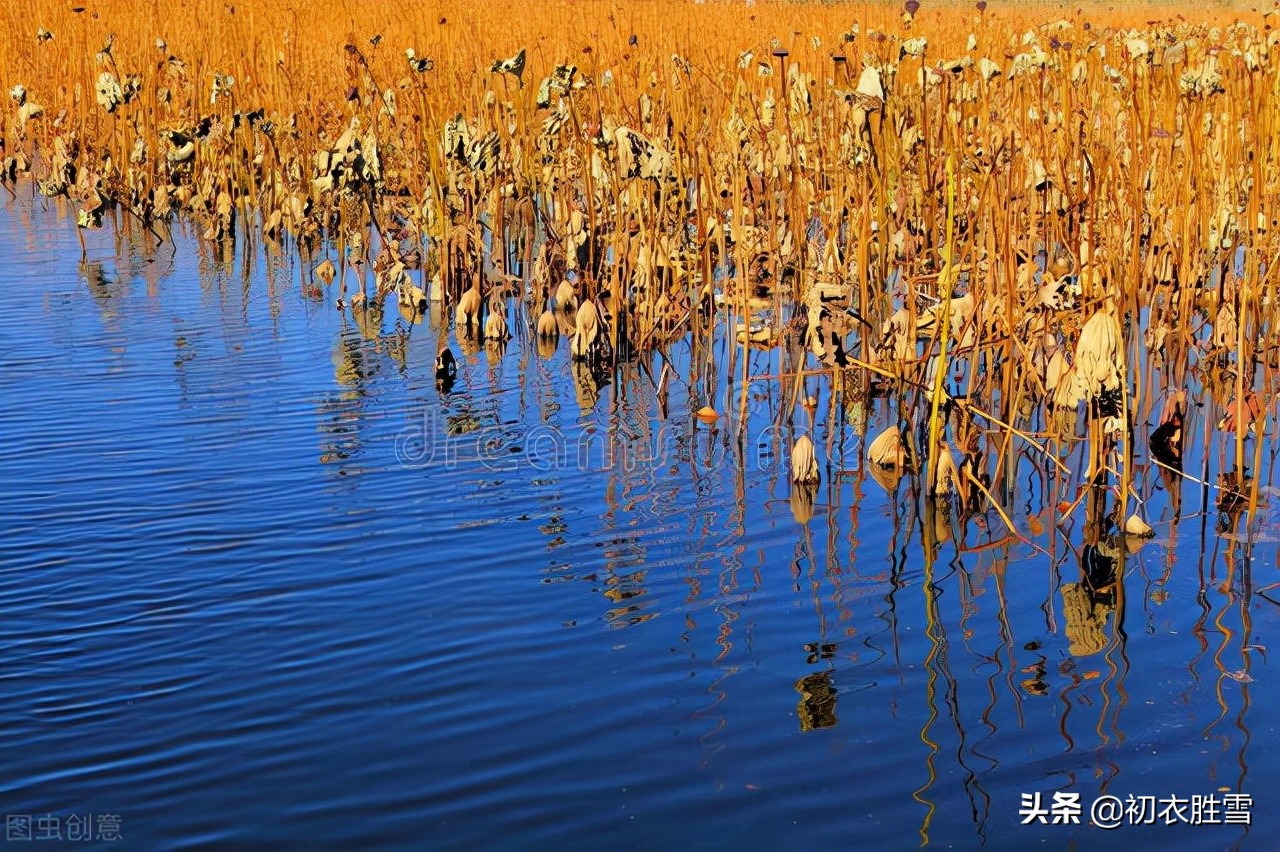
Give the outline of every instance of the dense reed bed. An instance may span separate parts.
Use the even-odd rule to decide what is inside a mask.
[[[810,435],[819,386],[833,412],[881,396],[899,422],[868,444],[877,476],[891,488],[906,473],[927,497],[949,494],[961,510],[992,507],[1014,528],[993,485],[1012,474],[1004,460],[1028,452],[1056,474],[1071,447],[1088,447],[1087,487],[1064,496],[1063,516],[1088,503],[1099,533],[1142,535],[1150,529],[1129,498],[1141,443],[1162,472],[1179,478],[1187,411],[1208,399],[1228,462],[1214,488],[1224,513],[1257,507],[1264,449],[1280,365],[1275,267],[1280,247],[1280,51],[1271,13],[1225,7],[922,5],[579,3],[384,6],[365,3],[193,2],[178,4],[34,2],[2,11],[4,187],[74,201],[81,229],[99,227],[107,216],[164,244],[171,219],[185,216],[215,245],[261,241],[300,258],[303,290],[363,317],[395,298],[409,327],[439,299],[458,337],[524,345],[568,335],[574,357],[600,370],[640,357],[660,391],[671,379],[663,355],[673,344],[691,347],[689,384],[708,404],[701,417],[720,423],[713,394],[725,379],[745,387],[764,349],[794,437],[793,478],[800,489],[822,478],[824,453]]]

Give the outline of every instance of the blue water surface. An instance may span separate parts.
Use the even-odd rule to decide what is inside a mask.
[[[1278,512],[1268,478],[1259,519],[1221,536],[1213,492],[1184,482],[1178,519],[1159,476],[1146,470],[1138,487],[1156,539],[1119,547],[1120,587],[1081,608],[1082,523],[1053,535],[1043,464],[1023,454],[1001,492],[1022,543],[994,512],[941,526],[905,482],[891,496],[859,463],[888,414],[868,401],[831,411],[829,381],[813,379],[823,481],[809,505],[790,494],[784,452],[807,415],[777,418],[778,382],[754,382],[746,422],[726,416],[713,429],[690,414],[705,403],[733,409],[724,336],[705,365],[688,341],[672,344],[664,401],[656,391],[665,361],[652,356],[596,383],[571,363],[565,338],[548,358],[521,332],[504,349],[447,342],[459,357],[459,380],[447,395],[435,386],[439,318],[410,326],[390,304],[380,322],[335,309],[336,288],[313,299],[295,252],[256,246],[247,254],[201,244],[179,226],[165,246],[123,220],[90,234],[84,263],[69,211],[26,190],[0,206],[0,484],[0,812],[64,829],[72,815],[116,815],[123,840],[6,842],[5,848],[681,849],[836,848],[1279,848],[1280,669],[1266,654],[1280,648]],[[1110,832],[1088,823],[1098,796],[1220,797],[1251,794],[1250,825],[1124,825]],[[1081,823],[1022,825],[1023,794],[1079,793]],[[748,374],[777,374],[777,354],[755,353]],[[1200,471],[1204,448],[1188,447],[1188,471]]]

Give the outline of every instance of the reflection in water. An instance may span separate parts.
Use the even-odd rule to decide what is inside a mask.
[[[348,464],[361,448],[360,430],[361,420],[358,395],[344,394],[328,394],[319,407],[318,429],[323,437],[319,459],[321,463],[335,465],[338,473],[344,475],[354,469]]]
[[[321,445],[320,459],[322,463],[335,465],[336,471],[340,476],[358,472],[359,468],[353,460],[363,446],[361,431],[366,425],[366,408],[372,395],[371,383],[381,372],[383,365],[376,340],[372,342],[346,326],[339,334],[331,352],[335,382],[347,390],[325,395],[319,406],[319,431],[327,438]]]
[[[1230,692],[1239,692],[1239,710],[1235,719],[1235,727],[1243,734],[1234,758],[1239,770],[1233,789],[1244,792],[1248,772],[1247,749],[1253,734],[1246,724],[1247,713],[1251,706],[1252,663],[1256,654],[1265,655],[1265,647],[1253,643],[1253,620],[1250,603],[1253,596],[1252,565],[1252,544],[1226,539],[1224,558],[1226,574],[1216,591],[1222,596],[1222,603],[1214,617],[1214,626],[1222,637],[1212,657],[1217,673],[1214,682],[1214,697],[1221,712],[1203,731],[1204,740],[1220,742],[1220,749],[1214,760],[1215,771],[1219,760],[1231,751],[1231,738],[1227,733],[1215,734],[1215,730],[1230,714]]]
[[[446,395],[451,392],[458,375],[456,360],[452,350],[446,346],[438,353],[434,366],[436,386],[439,393]]]
[[[813,519],[815,502],[817,495],[818,486],[814,484],[795,483],[791,489],[790,505],[793,515],[797,523],[803,525],[808,523]]]
[[[599,402],[602,388],[608,383],[609,374],[604,372],[585,361],[573,361],[572,368],[574,386],[579,407],[585,413],[592,411]]]
[[[354,391],[361,397],[367,394],[369,380],[378,374],[381,366],[376,358],[371,357],[372,353],[359,336],[345,329],[338,337],[332,353],[335,377],[337,383]]]
[[[353,300],[351,308],[352,317],[361,336],[368,341],[378,341],[381,337],[384,318],[384,301],[382,297],[369,298],[371,299]]]
[[[1106,628],[1108,619],[1115,610],[1116,600],[1116,571],[1121,543],[1113,536],[1097,544],[1087,544],[1083,549],[1081,559],[1081,579],[1077,582],[1065,583],[1061,589],[1063,608],[1070,653],[1077,658],[1090,656],[1101,652],[1108,643]]]
[[[400,317],[411,326],[421,325],[427,314],[418,305],[397,300],[397,306]]]
[[[1238,468],[1220,474],[1217,487],[1218,495],[1216,502],[1218,513],[1217,531],[1219,535],[1233,534],[1239,529],[1241,521],[1249,504],[1253,482],[1246,473],[1242,473]]]
[[[115,301],[128,294],[128,285],[118,278],[114,281],[108,278],[103,263],[85,261],[80,264],[80,275],[87,285],[101,316],[104,326],[114,331],[118,331],[117,321],[118,309]]]
[[[806,732],[835,726],[838,720],[836,714],[837,690],[832,682],[830,669],[805,675],[795,682],[795,689],[801,696],[796,709],[801,732]]]
[[[198,344],[200,337],[199,332],[194,332],[189,335],[180,332],[183,327],[180,318],[174,317],[174,356],[175,379],[180,391],[180,399],[184,406],[189,404],[191,392],[188,374],[188,365],[195,361],[199,353]]]
[[[482,349],[482,341],[478,331],[473,328],[458,333],[455,337],[460,350],[468,362],[473,364],[478,362],[478,357]]]
[[[652,619],[658,614],[651,601],[647,602],[651,611],[646,612],[644,598],[650,593],[645,584],[649,573],[641,567],[646,563],[647,549],[638,536],[616,534],[613,525],[606,519],[600,533],[614,536],[605,541],[602,549],[603,569],[598,578],[598,588],[613,606],[606,611],[605,620],[611,627],[618,628],[633,626]]]
[[[144,245],[128,245],[129,263],[92,262],[79,267],[93,332],[129,343],[130,363],[162,366],[163,388],[147,382],[146,368],[114,378],[139,398],[172,396],[184,439],[221,449],[236,430],[208,433],[191,415],[230,410],[215,373],[231,377],[257,420],[253,462],[292,455],[306,495],[350,525],[306,531],[332,553],[344,553],[354,534],[430,545],[385,548],[370,567],[310,555],[297,582],[342,613],[330,629],[319,606],[297,635],[319,646],[361,650],[322,658],[327,666],[351,658],[350,682],[386,701],[370,671],[397,671],[395,699],[428,708],[417,723],[397,722],[393,753],[406,741],[445,753],[454,737],[469,741],[457,784],[510,768],[492,788],[495,803],[517,801],[555,771],[574,776],[609,750],[616,729],[661,758],[645,781],[695,799],[708,777],[759,781],[757,763],[780,754],[778,790],[804,787],[802,770],[845,750],[903,771],[857,770],[849,789],[875,788],[886,804],[886,822],[917,827],[930,846],[1017,845],[1010,790],[1060,787],[1084,793],[1245,791],[1275,776],[1263,759],[1276,737],[1248,716],[1276,696],[1264,648],[1279,611],[1254,575],[1276,563],[1246,509],[1254,478],[1221,469],[1225,443],[1187,441],[1173,428],[1151,436],[1151,455],[1172,464],[1133,471],[1133,496],[1158,532],[1153,543],[1120,534],[1116,474],[1080,490],[1088,465],[1088,441],[1054,447],[1063,469],[993,443],[974,452],[998,467],[979,506],[926,496],[919,472],[864,467],[867,441],[896,420],[882,403],[850,393],[840,399],[829,375],[801,377],[798,394],[822,398],[804,423],[834,481],[794,488],[773,462],[793,440],[788,402],[754,382],[745,426],[725,415],[712,427],[690,416],[728,384],[712,357],[723,337],[674,342],[662,356],[600,372],[570,360],[566,341],[539,341],[518,321],[505,349],[454,338],[437,302],[429,319],[385,313],[376,298],[338,312],[300,299],[297,273],[264,304],[258,289],[269,264],[239,267],[223,249],[208,249],[203,290],[152,277]],[[439,713],[437,674],[456,676],[466,667],[447,652],[461,632],[523,630],[515,650],[486,662],[510,690],[459,687],[459,698],[483,713]],[[571,687],[609,733],[582,737],[583,761],[522,716],[545,683]],[[397,467],[385,430],[433,405],[441,440],[454,439],[451,462],[408,473]],[[567,469],[534,469],[521,454],[534,427],[589,442]],[[493,429],[521,464],[499,474],[476,457],[474,438]],[[759,791],[761,824],[791,816],[799,805],[787,792]],[[1146,631],[1125,635],[1125,576],[1142,593]],[[229,500],[236,522],[265,528],[274,520],[252,501]],[[669,435],[672,452],[628,466],[625,446],[652,446]],[[746,373],[798,368],[783,356],[748,356]],[[1178,790],[1139,790],[1148,771],[1177,779]],[[454,583],[442,566],[465,561],[476,583]],[[363,583],[376,616],[361,615],[365,597],[345,594],[346,580]],[[832,786],[816,804],[850,805],[850,791]],[[395,504],[432,510],[428,526],[414,512],[375,511]],[[310,695],[322,707],[333,687],[321,675]],[[94,345],[72,337],[78,358],[100,359]],[[286,575],[290,565],[270,550],[256,555]],[[510,757],[524,749],[539,755],[531,772]],[[297,422],[283,412],[289,399],[308,400]],[[433,660],[419,684],[408,656]],[[1193,436],[1199,415],[1192,405],[1180,427]],[[1265,495],[1268,467],[1249,462]],[[49,326],[65,334],[68,316],[51,314]],[[443,820],[453,814],[426,806],[421,815]],[[271,694],[279,685],[262,678],[252,685]],[[1181,749],[1184,728],[1201,747]],[[670,773],[683,760],[700,772]],[[140,564],[152,552],[138,536]],[[449,616],[424,621],[423,608]]]
[[[409,347],[411,340],[411,329],[406,330],[397,327],[394,331],[382,339],[381,346],[395,365],[401,377],[406,378],[409,372]]]
[[[926,807],[919,832],[923,845],[929,844],[931,826],[938,807],[936,799],[928,796],[939,778],[935,759],[941,752],[940,732],[934,732],[933,727],[945,709],[954,730],[956,740],[955,761],[963,776],[963,791],[968,801],[970,814],[980,838],[985,838],[985,825],[992,799],[980,783],[978,774],[968,763],[966,756],[971,750],[960,704],[960,683],[951,668],[951,649],[940,599],[950,584],[951,577],[963,577],[963,563],[958,553],[950,565],[951,571],[947,576],[935,579],[933,558],[937,545],[931,539],[929,524],[937,530],[941,518],[948,518],[942,526],[950,539],[950,513],[953,509],[950,501],[926,499],[925,510],[932,517],[924,521],[925,570],[923,591],[926,597],[926,635],[930,644],[925,663],[927,673],[926,698],[929,714],[920,731],[920,740],[928,749],[925,755],[925,783],[913,793],[913,798]],[[942,704],[940,707],[937,687],[940,679],[943,685]]]

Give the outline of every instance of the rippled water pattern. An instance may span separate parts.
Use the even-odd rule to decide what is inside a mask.
[[[433,379],[436,333],[428,321],[397,339],[392,305],[378,336],[300,292],[297,262],[217,257],[184,234],[151,254],[143,237],[91,232],[86,266],[67,211],[29,197],[0,208],[3,565],[0,574],[0,809],[7,814],[116,814],[129,848],[904,848],[1116,848],[1157,842],[1175,848],[1280,848],[1276,811],[1279,678],[1264,649],[1277,645],[1277,508],[1264,507],[1255,542],[1219,537],[1199,486],[1184,485],[1182,519],[1174,525],[1166,494],[1147,485],[1156,540],[1124,560],[1122,605],[1092,610],[1102,647],[1072,642],[1064,605],[1081,574],[1079,529],[1048,557],[1018,542],[982,548],[1002,532],[993,513],[925,565],[921,522],[904,485],[895,499],[858,470],[864,439],[843,429],[845,476],[824,478],[809,522],[799,524],[768,436],[769,400],[750,422],[752,452],[738,459],[726,427],[695,426],[684,384],[674,379],[665,421],[648,374],[632,366],[592,397],[576,384],[565,341],[548,361],[525,342],[461,357],[458,384],[442,399]],[[1060,790],[1083,796],[1253,794],[1253,825],[1162,828],[1020,825],[1021,794]],[[1024,459],[1012,511],[1025,534],[1040,474]],[[607,435],[650,450],[603,470]],[[685,376],[689,347],[678,343],[670,356]],[[559,466],[534,450],[569,445]],[[828,427],[823,417],[816,438],[825,458]],[[751,371],[777,369],[761,354]]]

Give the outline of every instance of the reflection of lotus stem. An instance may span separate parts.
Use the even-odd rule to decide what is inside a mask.
[[[921,847],[929,843],[929,830],[937,805],[924,796],[936,781],[937,775],[934,759],[940,749],[940,745],[929,738],[929,731],[938,716],[937,687],[938,670],[934,664],[945,638],[939,635],[939,622],[936,595],[933,583],[933,558],[927,547],[923,588],[926,599],[926,613],[927,619],[926,634],[930,643],[925,665],[927,671],[926,696],[929,714],[919,733],[919,738],[929,749],[925,762],[928,779],[923,785],[912,793],[913,799],[926,806],[927,810],[920,827]]]

